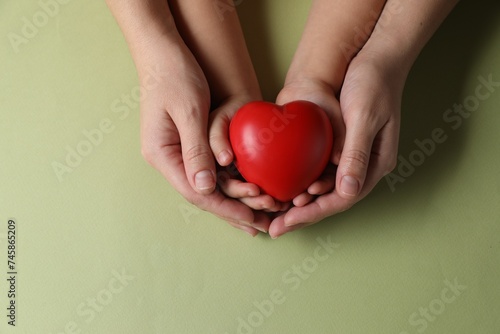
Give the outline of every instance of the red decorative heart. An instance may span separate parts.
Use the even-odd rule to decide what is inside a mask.
[[[246,181],[257,185],[266,193],[283,202],[289,201],[307,189],[323,172],[330,158],[332,152],[333,138],[331,123],[326,114],[320,107],[313,103],[306,101],[295,101],[281,106],[271,103],[259,101],[249,103],[240,108],[230,123],[229,136],[235,157],[235,165]]]

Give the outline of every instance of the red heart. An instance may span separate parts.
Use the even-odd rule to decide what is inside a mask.
[[[248,182],[256,184],[266,193],[283,202],[289,201],[307,189],[321,175],[327,164],[332,153],[333,137],[331,123],[324,111],[316,104],[306,101],[296,101],[280,106],[267,102],[258,101],[249,103],[240,108],[230,123],[229,134],[230,141],[235,155],[235,164],[241,174]]]

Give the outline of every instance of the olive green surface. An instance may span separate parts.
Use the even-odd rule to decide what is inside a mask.
[[[103,1],[69,1],[52,9],[52,16],[44,15],[38,1],[1,1],[0,11],[0,333],[54,334],[63,333],[121,334],[126,333],[357,333],[410,334],[417,333],[500,334],[500,88],[484,81],[500,82],[500,7],[496,1],[462,1],[422,52],[410,75],[405,90],[398,165],[391,179],[383,179],[368,197],[348,211],[313,226],[273,240],[265,234],[252,238],[187,203],[140,155],[137,95],[139,88],[134,65],[120,31]],[[310,1],[290,0],[243,0],[237,7],[266,100],[272,100],[279,90],[304,26]],[[8,280],[7,255],[9,218],[16,222],[16,327],[8,325]],[[464,117],[449,110],[465,103]],[[75,157],[77,149],[86,156]]]

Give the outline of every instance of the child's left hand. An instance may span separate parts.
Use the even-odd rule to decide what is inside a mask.
[[[239,174],[233,164],[234,160],[234,154],[228,137],[230,121],[240,107],[247,103],[256,100],[249,97],[238,97],[226,102],[219,108],[215,110],[210,114],[209,125],[209,142],[213,153],[220,167],[217,176],[217,183],[221,190],[226,196],[240,200],[244,204],[254,210],[269,212],[277,212],[286,210],[290,207],[290,203],[283,203],[266,194],[262,194],[258,186],[254,184],[245,182],[239,178]]]

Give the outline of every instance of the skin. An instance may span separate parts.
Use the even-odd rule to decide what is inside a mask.
[[[349,64],[356,54],[368,39],[383,8],[385,0],[366,1],[362,0],[314,0],[312,5],[304,32],[288,72],[284,87],[277,98],[276,103],[283,104],[296,100],[309,100],[321,106],[328,114],[331,120],[334,134],[334,146],[331,159],[332,164],[322,178],[310,186],[307,192],[298,196],[293,201],[294,206],[304,206],[313,200],[315,196],[331,192],[335,184],[334,180],[335,172],[333,165],[338,165],[343,151],[346,131],[338,97]],[[222,151],[232,150],[228,141],[224,136],[219,136],[209,141],[216,157]],[[258,209],[252,201],[252,197],[239,197],[235,189],[229,184],[222,188],[228,196],[237,198],[254,209]],[[271,227],[270,235],[274,237],[286,232],[282,222],[284,218],[278,217]],[[215,121],[210,128],[210,133],[226,134],[229,123],[219,124]],[[274,207],[266,209],[277,209]],[[362,29],[362,34],[358,28]]]
[[[229,122],[238,108],[245,103],[261,98],[257,82],[244,42],[235,11],[223,11],[223,18],[214,10],[213,1],[178,0],[172,1],[158,0],[106,0],[127,39],[141,82],[147,78],[147,69],[156,66],[164,74],[158,87],[148,93],[141,105],[141,138],[143,155],[188,201],[228,221],[232,225],[254,235],[260,231],[268,231],[272,238],[319,221],[328,216],[347,210],[369,193],[382,177],[395,168],[399,133],[401,97],[408,72],[423,47],[458,0],[385,1],[337,0],[314,0],[305,30],[281,91],[276,102],[281,104],[300,99],[316,102],[329,114],[335,134],[331,164],[321,178],[293,200],[293,207],[260,193],[257,186],[239,180],[221,171],[217,174],[215,159],[219,166],[230,166],[234,156],[227,137]],[[195,178],[201,171],[206,178]],[[216,189],[217,178],[220,191]]]
[[[371,191],[381,178],[389,173],[396,166],[400,121],[401,99],[407,75],[421,50],[457,2],[457,0],[428,0],[410,1],[388,0],[373,32],[363,47],[348,65],[343,84],[340,88],[339,102],[341,115],[346,131],[336,173],[331,173],[318,183],[313,184],[308,190],[309,196],[320,195],[311,203],[307,194],[293,201],[299,201],[298,205],[273,220],[268,233],[274,238],[296,229],[313,224],[327,217],[349,209]],[[303,68],[309,66],[294,60],[289,77],[278,99],[278,103],[285,103],[290,100],[305,98],[317,102],[330,101],[333,106],[337,91],[336,80],[325,81],[321,73],[310,75],[309,69],[304,76]],[[333,153],[331,162],[336,163],[336,152]],[[344,177],[350,178],[346,184]],[[314,65],[317,61],[309,61]],[[319,44],[318,49],[325,45]],[[304,39],[309,38],[304,34]]]
[[[303,99],[317,103],[330,115],[336,139],[330,166],[321,178],[293,200],[294,207],[274,217],[268,232],[274,238],[286,233],[315,223],[327,217],[349,209],[368,194],[383,176],[387,175],[396,165],[399,134],[401,101],[404,85],[411,66],[426,43],[457,2],[456,0],[441,0],[407,1],[393,0],[376,2],[314,0],[305,30],[290,68],[283,88],[277,98],[277,103],[282,104],[295,100]],[[370,24],[375,14],[382,12],[375,25]],[[365,35],[356,34],[356,28],[367,31]],[[345,51],[345,44],[353,46],[350,53]]]
[[[191,203],[218,216],[253,236],[260,231],[267,231],[271,219],[266,214],[252,209],[240,201],[228,197],[216,189],[217,170],[214,157],[208,143],[208,122],[211,109],[221,116],[221,122],[226,122],[224,115],[232,113],[245,103],[261,99],[260,91],[235,11],[226,11],[222,20],[210,1],[183,0],[179,1],[151,0],[107,0],[107,4],[123,32],[135,63],[141,85],[148,86],[148,70],[154,68],[160,75],[158,84],[148,90],[141,103],[141,144],[143,157],[166,178],[176,190]],[[268,196],[260,196],[258,186],[241,182],[233,185],[238,196],[250,196],[262,201],[275,202]],[[217,158],[223,162],[232,161],[231,151],[229,155],[219,154]]]

